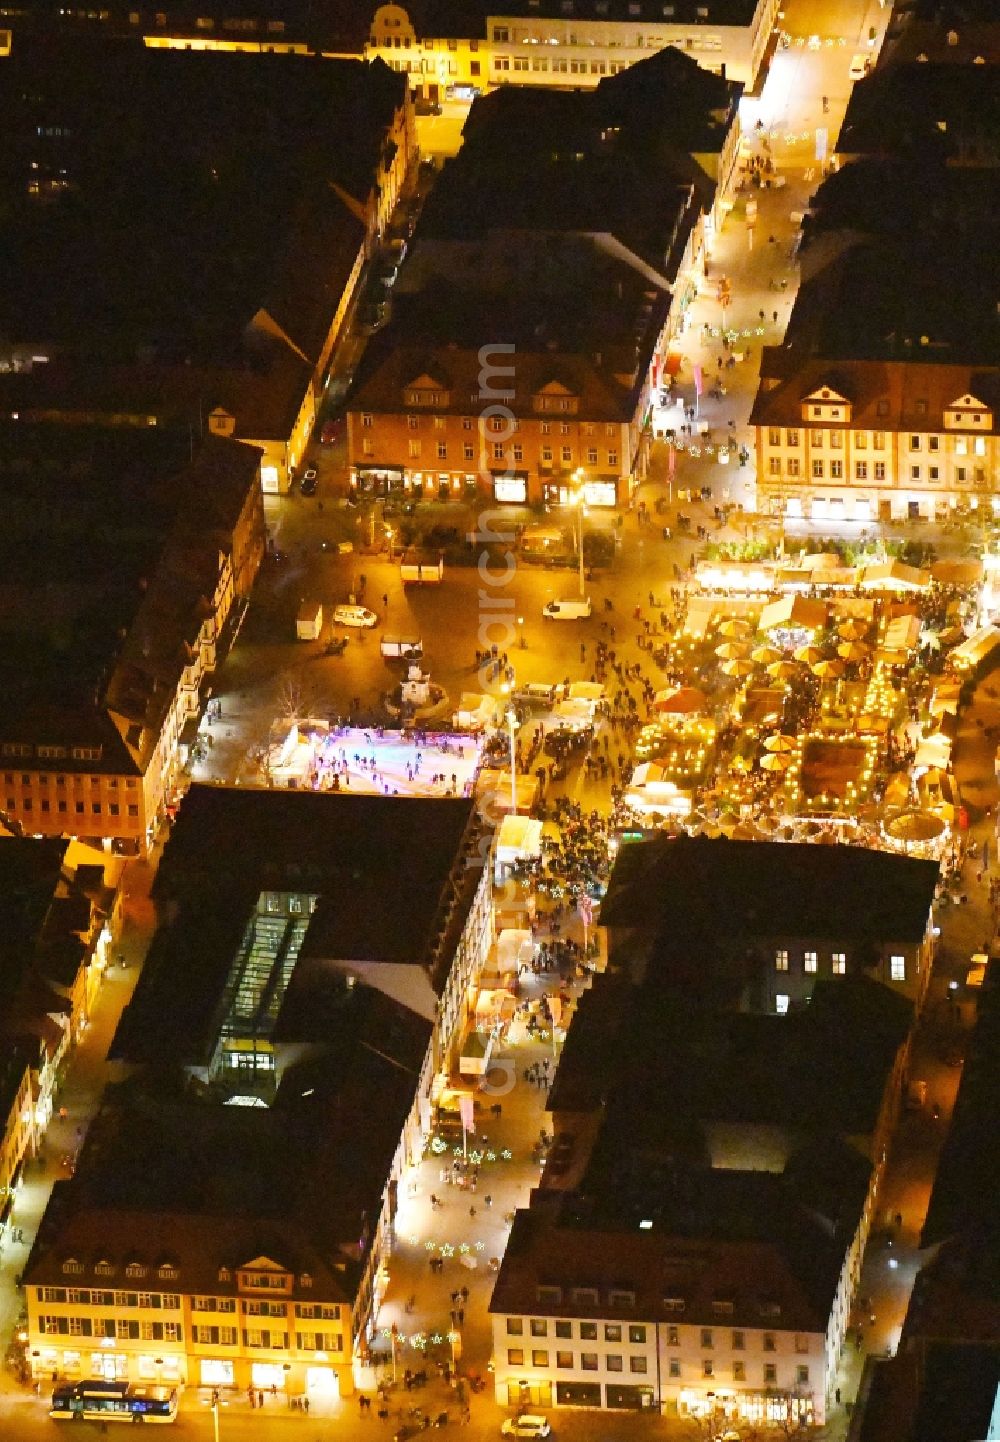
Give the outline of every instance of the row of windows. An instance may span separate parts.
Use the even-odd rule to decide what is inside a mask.
[[[35,747],[28,743],[4,742],[0,748],[0,754],[7,756],[29,757],[34,753],[40,757],[57,759],[69,757],[75,760],[100,760],[102,755],[102,747],[73,746],[69,748],[59,745],[39,745]]]
[[[554,1355],[556,1369],[599,1371],[601,1360],[606,1371],[619,1372],[624,1370],[622,1354],[605,1354],[602,1360],[595,1352],[583,1352],[576,1354],[571,1351],[557,1350]],[[648,1370],[648,1359],[644,1354],[629,1355],[629,1371],[634,1374],[646,1374]],[[548,1368],[550,1364],[550,1353],[546,1350],[534,1350],[530,1352],[531,1366],[535,1368]],[[509,1366],[525,1366],[525,1352],[521,1349],[508,1349],[507,1357]]]
[[[699,1344],[702,1349],[713,1349],[716,1345],[716,1333],[714,1328],[699,1328]],[[746,1332],[741,1329],[734,1329],[729,1335],[730,1349],[734,1351],[746,1351]],[[775,1353],[778,1349],[776,1332],[766,1331],[760,1334],[762,1351]],[[667,1346],[681,1346],[681,1329],[674,1325],[670,1325],[665,1328]],[[803,1354],[809,1351],[808,1337],[802,1334],[794,1334],[794,1349],[796,1353]],[[726,1345],[720,1341],[720,1346]]]
[[[52,784],[61,789],[66,787],[70,781],[77,790],[88,781],[91,788],[98,788],[103,784],[112,790],[118,789],[119,781],[118,776],[85,776],[81,774],[75,774],[69,777],[61,772],[54,775],[44,772],[34,773],[20,773],[20,784],[24,786],[38,785],[44,788]],[[5,772],[3,778],[6,785],[15,785],[17,773]],[[126,789],[135,790],[138,784],[137,779],[133,777],[125,780]],[[44,748],[38,748],[40,756]]]
[[[702,1377],[706,1379],[722,1378],[726,1375],[722,1368],[717,1367],[714,1359],[702,1359]],[[746,1363],[737,1360],[732,1363],[731,1372],[732,1381],[744,1383],[748,1380]],[[772,1363],[764,1363],[762,1370],[762,1381],[765,1386],[775,1385],[777,1381],[777,1365]],[[796,1369],[796,1386],[805,1387],[809,1385],[809,1366],[799,1365]],[[675,1357],[668,1360],[668,1375],[672,1380],[682,1376],[681,1359]]]
[[[490,417],[489,430],[498,433],[519,429],[520,423],[517,419],[505,415]],[[597,435],[599,423],[591,422],[577,423],[577,428],[584,437]],[[361,413],[361,424],[363,429],[373,429],[375,420],[373,413]],[[615,437],[618,433],[618,424],[607,421],[604,425],[604,434],[609,437]],[[476,421],[471,417],[461,417],[462,430],[471,431],[476,428]],[[559,422],[559,434],[566,436],[572,434],[573,424],[569,422]],[[406,419],[408,429],[419,429],[420,416],[408,415]],[[552,422],[548,420],[539,422],[539,428],[542,435],[552,434]],[[444,429],[447,423],[447,417],[433,417],[434,429]]]
[[[182,1325],[174,1322],[131,1321],[127,1319],[42,1315],[38,1321],[42,1335],[64,1335],[82,1337],[102,1337],[120,1340],[162,1341],[178,1342],[183,1340]]]
[[[63,1303],[98,1306],[133,1307],[151,1309],[180,1310],[181,1300],[179,1294],[165,1294],[103,1290],[83,1288],[41,1287],[39,1291],[39,1301],[54,1303]]]
[[[518,464],[524,461],[524,447],[518,442],[509,447],[505,442],[494,442],[492,446],[492,460],[503,463],[509,459]],[[408,458],[416,460],[422,457],[422,442],[412,439],[408,443]],[[567,465],[574,464],[575,454],[572,446],[562,446],[560,450],[561,462]],[[541,464],[553,464],[555,450],[550,446],[541,446],[540,451]],[[585,463],[594,466],[599,465],[600,455],[597,447],[589,447],[585,454]],[[446,442],[437,442],[436,447],[436,460],[448,461],[448,446]],[[463,446],[463,460],[471,462],[476,458],[475,446],[466,442]],[[607,466],[617,466],[619,459],[618,449],[610,449],[606,451]],[[374,449],[363,445],[363,452],[370,455]]]
[[[574,1324],[579,1327],[578,1335],[581,1340],[598,1340],[599,1324],[594,1322],[580,1322],[576,1324],[568,1320],[558,1320],[551,1324],[548,1319],[531,1318],[529,1322],[530,1336],[539,1338],[548,1336],[550,1324],[554,1329],[554,1336],[560,1339],[572,1339]],[[639,1324],[627,1325],[628,1342],[634,1345],[645,1345],[647,1337],[647,1326]],[[623,1341],[623,1325],[616,1323],[604,1323],[603,1328],[604,1341],[617,1343]],[[508,1317],[506,1321],[506,1333],[511,1336],[520,1336],[524,1334],[524,1319],[519,1317]],[[632,1302],[622,1305],[634,1305],[634,1297]]]
[[[892,981],[902,982],[906,981],[906,957],[901,954],[892,954],[889,959],[890,977]],[[818,974],[818,953],[813,950],[805,950],[802,957],[802,970],[808,974]],[[846,954],[842,952],[832,952],[830,958],[831,974],[836,975],[846,975]],[[780,948],[775,951],[775,970],[780,973],[786,973],[791,969],[788,949]]]
[[[814,950],[805,950],[802,955],[802,970],[808,974],[816,974],[818,970],[818,953]],[[846,975],[846,954],[839,951],[831,953],[830,960],[831,974],[836,975]],[[788,972],[790,968],[790,960],[789,951],[784,948],[778,948],[775,953],[775,970],[779,972]]]
[[[123,814],[121,806],[117,803],[109,803],[106,808],[108,816],[117,817]],[[61,799],[56,802],[55,811],[60,814],[68,814],[70,809],[67,800]],[[79,800],[73,803],[73,815],[86,815],[86,803]],[[27,814],[33,811],[33,799],[27,796],[20,803],[20,809]],[[49,814],[53,808],[48,798],[42,798],[39,805],[40,814]],[[124,814],[133,818],[138,817],[139,809],[137,804],[128,804]],[[11,812],[18,809],[18,803],[15,797],[6,797],[5,801],[6,809]],[[104,809],[99,801],[90,804],[90,814],[102,816]]]
[[[296,1332],[295,1337],[296,1349],[300,1351],[313,1351],[341,1352],[343,1348],[343,1337],[342,1333],[306,1332]],[[239,1342],[239,1329],[232,1326],[208,1325],[195,1325],[193,1329],[193,1342],[204,1345],[237,1346]],[[247,1346],[287,1348],[287,1333],[248,1331],[244,1333]]]
[[[831,449],[842,449],[850,432],[830,429],[828,433],[821,429],[809,429],[807,433],[810,444],[814,448],[826,446]],[[987,438],[983,436],[971,437],[971,451],[969,437],[957,435],[952,437],[954,455],[961,457],[972,455],[983,457],[987,454]],[[933,434],[910,433],[908,437],[908,448],[910,452],[919,452],[925,449],[932,454],[941,451],[941,437]],[[784,445],[797,448],[801,441],[801,431],[797,427],[784,430]],[[855,450],[868,449],[869,432],[858,431],[852,434]],[[872,449],[878,451],[885,449],[886,432],[874,430],[871,434]],[[782,430],[778,427],[768,427],[768,444],[772,447],[782,446]]]

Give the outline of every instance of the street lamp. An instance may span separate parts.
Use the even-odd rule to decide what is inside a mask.
[[[516,815],[518,810],[516,760],[516,742],[517,714],[512,704],[506,713],[509,735],[511,784],[511,813]]]
[[[581,486],[573,495],[571,503],[576,508],[577,520],[577,545],[579,576],[579,594],[582,599],[585,594],[585,574],[583,540],[583,521],[586,511],[584,491]],[[581,473],[577,472],[575,477],[579,477]]]
[[[521,649],[526,649],[526,641],[524,631],[524,617],[519,615],[517,618],[517,623],[519,634],[519,644]]]
[[[211,1400],[205,1404],[209,1407],[213,1418],[213,1422],[214,1442],[219,1442],[220,1435],[219,1428],[219,1418],[221,1405],[225,1405],[221,1400],[218,1391],[213,1391]]]

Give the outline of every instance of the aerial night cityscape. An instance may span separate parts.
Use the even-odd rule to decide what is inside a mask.
[[[109,1434],[114,1424],[167,1425],[192,1442],[412,1442],[431,1428],[468,1442],[1000,1442],[1000,0],[333,0],[0,0],[0,1442]]]

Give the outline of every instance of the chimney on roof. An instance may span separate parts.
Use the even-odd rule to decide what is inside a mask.
[[[727,77],[727,70],[726,63],[722,62],[720,66],[720,76],[723,81],[726,81]]]

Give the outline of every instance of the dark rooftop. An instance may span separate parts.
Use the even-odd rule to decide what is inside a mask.
[[[881,65],[854,85],[835,149],[843,155],[878,154],[912,155],[933,168],[937,163],[995,166],[1000,158],[1000,91],[992,65],[950,65],[915,61]]]
[[[997,1199],[1000,1195],[1000,1149],[997,1145],[997,1120],[1000,1115],[1000,959],[990,960],[982,989],[978,992],[976,1024],[968,1038],[962,1076],[950,1125],[942,1149],[922,1236],[922,1244],[929,1247],[950,1237],[974,1234],[984,1227],[996,1229]],[[1000,1233],[992,1248],[997,1256],[996,1273],[1000,1282]]]
[[[529,1209],[518,1209],[490,1306],[492,1312],[620,1317],[661,1320],[676,1316],[671,1303],[681,1299],[686,1324],[718,1321],[717,1302],[731,1303],[731,1325],[759,1327],[768,1314],[784,1329],[824,1332],[846,1251],[864,1208],[868,1176],[855,1168],[843,1178],[837,1218],[826,1217],[798,1196],[794,1181],[773,1173],[681,1167],[647,1190],[646,1205],[614,1216],[582,1191],[558,1195],[534,1191]],[[551,1306],[539,1303],[538,1286],[561,1285],[563,1297]],[[597,1307],[572,1295],[574,1286],[599,1288]],[[614,1291],[634,1291],[635,1302],[615,1302]]]
[[[424,206],[415,242],[417,252],[427,240],[467,240],[494,228],[500,215],[505,229],[612,234],[647,265],[672,281],[697,211],[710,207],[716,183],[693,158],[696,151],[718,155],[735,120],[741,86],[711,74],[670,46],[616,76],[602,80],[594,90],[561,91],[534,87],[504,87],[476,100],[465,123],[463,148],[448,165]]]
[[[262,891],[298,891],[319,897],[302,948],[279,1025],[285,1037],[303,1026],[306,1039],[313,1037],[319,1015],[334,1020],[342,1003],[343,980],[323,973],[322,961],[381,961],[427,968],[433,987],[443,986],[457,910],[464,914],[481,871],[466,861],[477,852],[474,802],[464,799],[392,798],[195,786],[189,788],[158,868],[154,894],[165,920],[154,938],[139,985],[120,1022],[111,1054],[132,1060],[175,1059],[179,1062],[202,1060],[215,1044],[229,971]]]
[[[112,709],[157,736],[157,708],[170,702],[181,669],[182,646],[197,639],[188,632],[203,597],[215,593],[220,550],[225,550],[256,481],[259,450],[212,436],[194,445],[189,434],[148,429],[59,426],[9,421],[0,425],[0,501],[5,519],[0,545],[0,740],[11,744],[60,745],[62,769],[137,771],[137,762],[108,713]],[[72,757],[72,747],[101,748],[101,763]],[[39,758],[29,750],[26,764],[37,770]]]
[[[851,1442],[966,1442],[988,1436],[1000,1385],[1000,1351],[994,1346],[947,1342],[910,1343],[890,1360],[872,1360],[866,1372],[856,1407],[857,1415],[851,1430]]]
[[[708,947],[724,938],[827,937],[848,942],[919,941],[925,933],[938,876],[938,865],[859,847],[747,842],[682,837],[637,843],[620,849],[601,910],[601,924],[655,933],[663,955],[677,956],[695,941]]]
[[[0,331],[10,339],[68,342],[110,361],[154,355],[173,362],[228,363],[245,356],[244,333],[259,309],[280,298],[306,263],[295,238],[354,220],[333,186],[364,205],[375,182],[388,124],[404,95],[405,80],[384,65],[287,55],[258,56],[151,49],[78,34],[49,35],[18,43],[4,62],[5,83],[0,93],[0,194],[5,205],[0,235],[7,263],[20,283],[0,293]],[[294,299],[299,326],[303,308],[332,313],[321,285]]]
[[[702,1009],[685,990],[666,990],[652,968],[645,985],[631,987],[622,975],[601,977],[583,998],[563,1052],[549,1102],[553,1113],[599,1112],[603,1120],[600,1137],[591,1155],[586,1186],[596,1190],[625,1175],[635,1160],[642,1176],[649,1155],[691,1160],[707,1153],[706,1133],[698,1131],[717,1122],[773,1127],[795,1134],[824,1137],[869,1135],[875,1130],[887,1080],[912,1022],[912,1004],[878,982],[856,975],[817,982],[808,1008],[782,1016]]]

